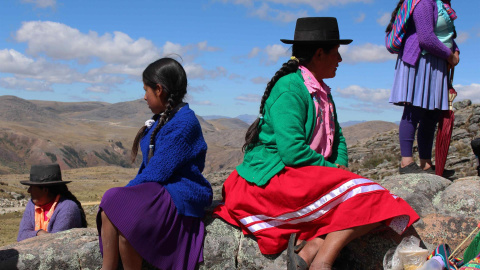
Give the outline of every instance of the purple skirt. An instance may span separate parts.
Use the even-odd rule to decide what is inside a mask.
[[[104,211],[113,224],[125,237],[142,258],[154,266],[161,269],[194,269],[198,263],[203,261],[204,222],[199,218],[184,216],[179,214],[167,190],[161,185],[157,183],[146,183],[135,186],[112,188],[104,193],[97,216],[97,227],[99,235],[100,249],[103,256],[103,249],[101,237],[101,211]]]
[[[447,61],[431,54],[421,55],[415,67],[402,61],[399,56],[397,59],[394,82],[390,97],[389,102],[398,105],[404,105],[404,103],[409,103],[415,106],[430,110],[438,109],[441,110],[448,110],[448,99],[447,70]]]

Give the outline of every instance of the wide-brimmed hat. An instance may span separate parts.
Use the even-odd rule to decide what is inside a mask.
[[[337,19],[333,17],[306,17],[297,19],[296,24],[294,36],[294,40],[284,39],[280,39],[283,43],[290,44],[320,44],[318,45],[327,44],[348,44],[353,41],[350,39],[340,39],[339,29],[338,28]]]
[[[62,181],[60,166],[57,164],[52,164],[48,165],[32,165],[30,173],[30,181],[20,181],[21,184],[26,185],[49,186],[65,184],[72,182],[70,181]]]

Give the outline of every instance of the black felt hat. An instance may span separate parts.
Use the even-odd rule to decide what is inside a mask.
[[[297,19],[296,24],[294,36],[294,40],[281,39],[282,42],[288,44],[349,44],[353,41],[350,39],[340,39],[339,29],[338,28],[337,19],[333,17],[306,17]]]
[[[65,184],[72,182],[70,181],[62,181],[60,166],[57,164],[53,164],[49,165],[32,165],[30,173],[30,181],[20,181],[21,184],[26,185],[49,186]]]

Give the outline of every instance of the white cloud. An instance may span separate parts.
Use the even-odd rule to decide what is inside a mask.
[[[39,92],[46,91],[52,92],[51,84],[47,83],[43,81],[33,80],[21,79],[14,77],[6,77],[4,78],[0,78],[0,86],[4,88],[16,90],[22,90]]]
[[[92,86],[85,88],[86,92],[103,93],[110,93],[112,91],[111,87],[102,85],[92,85]]]
[[[226,76],[227,72],[225,68],[223,67],[217,67],[216,69],[212,70],[208,70],[206,69],[202,66],[198,64],[194,63],[189,63],[191,64],[185,64],[184,67],[185,70],[189,79],[203,79],[208,78],[213,79],[222,76]]]
[[[342,89],[339,88],[336,90],[342,97],[362,101],[367,103],[382,104],[387,104],[390,94],[390,89],[374,89],[363,87],[356,85],[352,85]]]
[[[346,46],[341,46],[339,50],[340,53],[344,62],[353,64],[361,62],[383,62],[396,59],[397,55],[389,53],[384,46],[367,43],[366,44],[355,46],[356,45]]]
[[[50,7],[54,8],[56,5],[56,0],[21,0],[22,3],[31,3],[35,4],[36,7],[41,8],[45,8]]]
[[[52,63],[43,58],[34,59],[26,56],[12,49],[9,50],[5,49],[0,51],[0,72],[11,73],[21,77],[26,77],[39,80],[44,80],[50,83],[71,83],[81,79],[81,74],[64,64]]]
[[[256,84],[265,84],[265,85],[272,79],[268,78],[259,76],[259,77],[252,78],[251,81],[252,82]]]
[[[145,65],[158,58],[160,54],[159,51],[151,41],[142,38],[134,40],[124,33],[116,31],[113,34],[107,33],[100,37],[96,32],[91,31],[87,34],[82,33],[78,30],[70,27],[64,24],[47,21],[32,21],[23,23],[21,28],[16,32],[15,39],[19,42],[26,42],[28,46],[27,51],[29,54],[36,55],[42,53],[54,59],[88,61],[92,58],[95,57],[107,63],[117,63],[135,65]]]
[[[93,83],[109,83],[116,84],[123,83],[125,79],[123,77],[104,74],[107,73],[104,69],[95,69],[83,74],[67,66],[69,65],[50,62],[43,58],[34,59],[26,56],[12,49],[9,50],[5,49],[0,51],[0,72],[14,74],[18,77],[29,78],[38,80],[42,80],[49,84],[54,83],[72,83],[76,82]]]
[[[469,36],[469,33],[465,32],[457,32],[457,38],[455,40],[456,43],[459,44],[463,43],[468,40]]]
[[[257,56],[261,51],[262,50],[258,47],[254,47],[250,52],[248,55],[248,58],[252,58]]]
[[[265,49],[265,53],[267,54],[268,60],[267,58],[267,63],[273,64],[277,62],[278,61],[280,57],[287,57],[289,56],[288,52],[288,48],[281,45],[276,44],[274,45],[268,45]]]
[[[246,7],[252,7],[254,4],[254,2],[263,2],[261,3],[270,2],[276,4],[292,7],[304,6],[308,6],[312,8],[316,11],[324,10],[332,6],[346,5],[352,3],[370,3],[374,0],[265,0],[261,1],[249,0],[221,0],[221,2],[226,3],[230,2],[238,5],[242,5]]]
[[[208,90],[208,87],[205,85],[194,86],[188,85],[187,92],[203,92]]]
[[[235,97],[235,100],[242,101],[257,103],[261,101],[261,95],[253,94],[246,94],[239,96]]]
[[[455,100],[456,101],[464,100],[465,99],[469,99],[474,103],[480,103],[480,84],[478,83],[473,83],[469,85],[463,85],[457,84],[459,85],[454,85],[455,90],[457,91],[458,95]]]
[[[307,16],[307,12],[301,10],[295,13],[288,11],[284,11],[270,7],[267,3],[263,3],[261,6],[255,9],[251,10],[250,14],[265,20],[285,22],[289,22],[294,21],[298,18],[301,17],[305,17]]]
[[[376,20],[379,25],[387,27],[386,26],[390,23],[391,17],[391,13],[384,12],[386,13],[381,14],[381,16]]]
[[[360,13],[359,16],[354,19],[356,23],[360,23],[363,22],[366,16],[366,14],[364,13]]]

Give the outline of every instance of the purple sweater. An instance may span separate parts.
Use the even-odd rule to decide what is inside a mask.
[[[413,12],[413,20],[409,20],[409,23],[407,27],[407,32],[405,38],[405,42],[400,56],[403,61],[411,65],[415,66],[423,49],[436,56],[443,59],[447,59],[452,51],[441,42],[434,33],[434,29],[438,18],[438,8],[435,0],[421,0],[416,6]],[[459,50],[458,49],[454,41],[453,51]]]
[[[81,220],[81,215],[80,210],[74,201],[61,197],[58,203],[50,220],[48,227],[48,233],[54,233],[66,230],[73,228],[78,228],[82,227]],[[33,202],[30,200],[27,205],[20,224],[19,232],[17,237],[17,241],[21,241],[28,238],[35,237],[38,231],[39,230],[35,230],[35,208]]]

